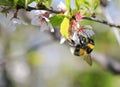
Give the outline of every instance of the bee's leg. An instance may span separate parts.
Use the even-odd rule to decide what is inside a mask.
[[[86,46],[86,50],[89,55],[93,50],[94,49],[89,48],[91,47]]]
[[[66,41],[68,42],[68,43],[71,47],[75,47],[75,43],[76,44],[74,40],[71,39],[71,40]]]
[[[74,55],[79,56],[80,56],[79,52],[81,47],[81,45],[77,44],[79,45],[76,45],[74,53]]]

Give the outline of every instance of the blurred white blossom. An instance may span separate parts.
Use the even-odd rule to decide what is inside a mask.
[[[44,21],[42,21],[42,17],[38,16],[36,16],[31,20],[31,24],[36,26],[40,26]]]
[[[50,21],[47,17],[43,16],[41,15],[43,14],[38,14],[40,15],[37,15],[34,17],[33,18],[31,21],[31,24],[36,26],[40,27],[40,31],[51,30],[49,31],[54,32],[54,29],[50,22]],[[39,12],[42,13],[44,13],[44,11]]]
[[[1,21],[0,22],[3,25],[3,27],[11,29],[11,30],[16,30],[16,26],[18,24],[20,25],[20,24],[23,24],[23,25],[29,25],[21,19],[19,18],[12,18],[12,14],[9,14],[7,16],[5,14],[2,14],[2,13],[0,14],[0,19]],[[11,19],[12,18],[12,19]]]
[[[72,37],[71,38],[77,45],[79,42],[78,32],[76,32],[78,31],[74,32]]]
[[[12,18],[11,21],[13,24],[18,24],[29,25],[21,19],[17,18]]]
[[[19,24],[28,25],[28,24],[21,19],[17,18],[12,18],[10,21],[10,23],[11,27],[10,27],[13,31],[16,30],[16,25],[18,24],[21,25]]]
[[[27,5],[31,7],[36,7],[37,5],[38,4],[34,1],[31,3]]]
[[[57,8],[59,11],[63,10],[67,10],[66,6],[61,0],[60,2],[57,7]]]
[[[67,39],[61,36],[60,43],[61,44],[63,44],[66,40]]]
[[[74,54],[75,47],[74,49],[74,47],[70,47],[70,51],[72,54],[73,56]]]
[[[67,15],[68,12],[65,4],[61,1],[60,2],[57,6],[57,10],[61,12],[62,14]]]
[[[8,68],[10,74],[13,79],[18,82],[23,83],[28,80],[28,76],[30,75],[30,70],[27,64],[26,63],[19,60],[20,61],[16,61],[11,63],[10,64]]]

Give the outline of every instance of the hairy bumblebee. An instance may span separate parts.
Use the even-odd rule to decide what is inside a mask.
[[[84,60],[90,65],[92,65],[91,55],[89,54],[93,51],[94,45],[94,40],[90,38],[87,37],[86,39],[84,36],[80,36],[79,39],[79,43],[75,44],[76,43],[72,40],[73,45],[74,43],[74,49],[72,53],[77,56],[83,56]]]

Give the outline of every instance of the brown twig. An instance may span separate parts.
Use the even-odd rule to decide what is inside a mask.
[[[31,7],[28,6],[26,10],[28,11],[35,10],[43,10],[50,11],[52,13],[59,14],[61,12],[57,11],[54,10],[50,9],[49,9],[45,7],[41,7],[37,8]]]
[[[120,25],[115,25],[117,24],[110,23],[107,21],[94,18],[88,17],[83,17],[83,19],[84,19],[96,22],[108,25],[108,26],[113,27],[120,28]]]
[[[16,6],[18,10],[19,9],[24,9],[28,11],[35,10],[44,10],[48,11],[52,13],[58,14],[62,12],[51,9],[48,8],[43,5],[42,5],[35,7],[31,7],[29,6],[26,8],[20,6]],[[91,17],[83,17],[83,19],[84,19],[96,22],[104,24],[109,26],[112,27],[120,28],[120,25],[115,25],[117,24],[110,23],[107,21],[98,19]]]
[[[108,26],[113,27],[120,28],[120,25],[113,24],[108,22],[108,21],[98,19],[90,17],[83,17],[83,19],[84,19],[96,22],[108,25]],[[38,8],[29,7],[25,10],[29,11],[34,10],[43,10],[50,11],[52,13],[59,14],[61,12],[53,10],[43,7],[45,8],[42,7]]]

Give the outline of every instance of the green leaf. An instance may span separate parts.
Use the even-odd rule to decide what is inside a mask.
[[[32,3],[34,0],[23,0],[25,1],[24,4],[25,8],[27,8],[28,4]]]
[[[34,0],[38,3],[42,3],[43,0]]]
[[[61,35],[67,39],[71,38],[69,36],[69,19],[66,17],[65,17],[62,22],[60,27],[60,31]]]
[[[25,7],[27,8],[29,0],[25,0]]]
[[[52,3],[52,0],[48,0],[49,7]]]
[[[58,14],[50,18],[50,23],[54,26],[60,26],[60,25],[63,20],[65,16],[62,14]]]
[[[79,12],[78,11],[77,9],[74,9],[71,11],[71,15],[74,15]]]
[[[70,10],[70,0],[66,0],[66,6],[68,10],[69,12]]]
[[[7,6],[8,6],[12,8],[16,8],[17,5],[24,7],[27,7],[28,4],[36,0],[0,0],[0,5]]]
[[[79,10],[80,6],[80,0],[74,0],[75,5],[77,10]]]
[[[91,13],[95,12],[96,8],[100,5],[100,0],[74,0],[75,2],[76,9],[82,13],[86,14],[87,12],[87,14],[91,14]],[[80,8],[81,6],[82,8],[83,9]],[[88,12],[89,10],[89,13]]]
[[[74,2],[77,10],[79,10],[81,5],[87,7],[87,9],[89,5],[88,0],[75,0],[75,2]]]
[[[10,6],[13,6],[14,3],[12,2],[14,1],[8,0],[9,1],[5,0],[0,0],[0,5],[8,6],[12,7]]]
[[[100,0],[90,0],[88,1],[90,10],[93,11],[99,6],[100,2]]]
[[[17,5],[27,8],[28,4],[29,4],[35,0],[15,0],[17,1],[16,5]]]
[[[92,25],[95,23],[88,20],[82,20],[80,24],[82,26],[89,25],[93,26]]]
[[[93,4],[95,4],[94,9],[94,10],[98,7],[100,6],[100,1],[99,0],[95,0],[97,1]]]
[[[25,7],[25,0],[18,0],[18,1],[17,5]]]
[[[51,4],[51,2],[49,1],[45,1],[43,2],[42,3],[42,4],[49,8]]]
[[[89,0],[82,0],[81,4],[86,7],[89,8]]]
[[[41,4],[49,8],[51,6],[52,0],[34,0],[39,4]]]
[[[18,1],[19,0],[14,0],[14,6],[16,6]]]

